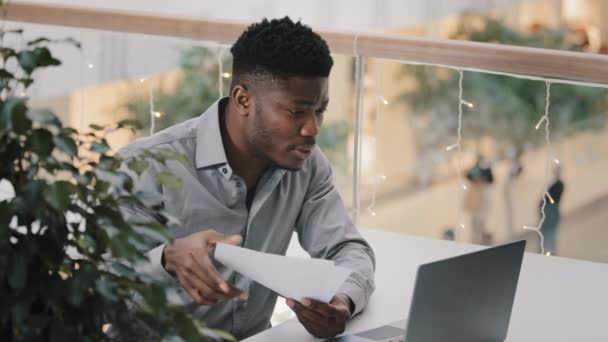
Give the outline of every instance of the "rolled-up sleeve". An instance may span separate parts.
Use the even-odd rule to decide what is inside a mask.
[[[313,257],[333,260],[337,265],[353,270],[351,275],[337,292],[347,294],[355,304],[354,314],[361,312],[366,306],[371,295],[375,288],[374,281],[375,257],[372,248],[361,235],[353,223],[335,186],[332,179],[332,171],[329,162],[319,149],[316,150],[309,165],[311,169],[311,176],[307,192],[296,223],[296,228],[300,244]]]

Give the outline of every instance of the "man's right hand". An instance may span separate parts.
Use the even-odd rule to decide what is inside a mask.
[[[209,251],[214,248],[218,242],[239,245],[241,241],[241,236],[237,235],[226,236],[213,230],[206,230],[182,238],[176,239],[164,248],[164,266],[167,272],[175,275],[183,288],[186,289],[195,302],[201,305],[212,305],[237,296],[246,301],[248,295],[246,291],[242,290],[227,282],[217,270],[209,256]]]

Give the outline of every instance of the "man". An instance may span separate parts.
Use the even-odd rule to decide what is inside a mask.
[[[544,236],[544,241],[546,246],[545,250],[549,251],[552,255],[557,255],[559,229],[559,225],[561,217],[559,208],[564,189],[564,183],[561,177],[561,168],[560,164],[554,165],[553,172],[554,178],[551,184],[540,200],[538,205],[541,218],[544,213],[545,218],[540,230]]]
[[[295,230],[301,244],[312,257],[330,259],[354,272],[328,304],[307,299],[286,301],[305,328],[316,337],[332,337],[343,332],[346,321],[364,308],[373,290],[374,255],[353,224],[332,181],[332,170],[327,159],[315,144],[328,103],[328,78],[333,62],[325,41],[308,27],[285,18],[279,20],[263,21],[248,27],[231,49],[233,56],[233,78],[229,97],[221,99],[200,116],[128,145],[119,152],[126,160],[144,151],[168,148],[184,154],[192,160],[191,167],[173,161],[166,166],[154,164],[137,180],[137,189],[158,191],[163,194],[165,208],[180,220],[179,228],[169,228],[175,239],[172,244],[153,247],[148,253],[151,262],[146,271],[164,280],[173,281],[187,308],[211,327],[226,330],[241,340],[267,328],[278,295],[215,262],[208,255],[218,241],[268,253],[284,254]],[[170,172],[182,178],[183,186],[180,192],[159,185],[155,177],[156,172]]]
[[[491,192],[491,186],[493,182],[493,175],[490,162],[485,159],[481,153],[478,153],[475,165],[468,171],[466,176],[470,183],[469,189],[467,190],[464,203],[465,209],[471,213],[471,223],[472,243],[486,245],[492,244],[492,235],[486,230],[486,221],[490,210]]]

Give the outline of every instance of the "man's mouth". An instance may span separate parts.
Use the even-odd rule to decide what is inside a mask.
[[[300,146],[296,146],[294,149],[296,156],[300,159],[304,160],[308,158],[312,152],[313,148],[314,150],[314,145],[302,145]]]

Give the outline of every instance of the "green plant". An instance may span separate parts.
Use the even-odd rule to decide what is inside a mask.
[[[218,84],[219,76],[219,68],[216,53],[205,47],[193,47],[182,52],[180,69],[182,74],[174,89],[170,91],[154,92],[154,110],[164,114],[160,117],[155,118],[155,131],[161,130],[201,114],[219,98]],[[125,106],[129,113],[134,114],[137,119],[144,124],[142,128],[147,134],[150,126],[150,112],[148,94],[144,96],[136,96],[129,98]],[[225,58],[223,70],[230,71],[231,58]],[[222,77],[223,94],[227,96],[227,81]]]
[[[464,97],[476,105],[473,109],[464,106],[463,135],[468,139],[475,139],[482,136],[491,136],[502,146],[513,149],[519,154],[529,145],[533,146],[544,142],[544,134],[539,134],[534,128],[536,123],[544,112],[546,83],[517,78],[474,72],[465,72],[463,84]],[[414,109],[417,133],[417,143],[420,150],[431,150],[454,144],[457,121],[458,91],[459,76],[458,72],[436,67],[417,67],[405,67],[407,74],[414,76],[418,85],[415,90],[407,94],[404,98]],[[552,136],[558,138],[582,130],[602,127],[605,120],[604,108],[607,102],[606,92],[601,89],[559,84],[552,84],[551,89],[551,106],[550,111]],[[582,47],[568,40],[568,32],[564,29],[551,29],[536,25],[528,32],[517,32],[498,20],[477,15],[464,15],[452,37],[480,42],[487,42],[525,46],[580,51]]]
[[[186,314],[181,307],[168,302],[164,286],[135,271],[136,265],[146,259],[142,246],[152,241],[167,241],[169,237],[165,226],[152,219],[140,217],[127,220],[120,208],[135,207],[167,218],[169,214],[158,209],[159,195],[135,190],[132,175],[139,175],[152,162],[164,163],[170,160],[189,162],[184,156],[162,150],[144,154],[125,163],[110,150],[106,136],[118,129],[139,129],[138,121],[126,120],[109,127],[91,125],[91,132],[79,132],[63,125],[51,111],[28,109],[28,98],[19,95],[33,83],[32,75],[38,69],[62,64],[50,52],[48,45],[57,41],[41,38],[28,43],[26,47],[18,51],[0,44],[0,179],[5,190],[0,202],[0,334],[4,341],[98,341],[179,340],[198,341],[205,337],[230,339],[229,335],[205,328]],[[158,176],[159,182],[169,186],[180,186],[180,180],[170,173]],[[23,34],[20,30],[0,31],[0,43],[6,34]],[[79,48],[79,44],[72,40],[65,40]]]

